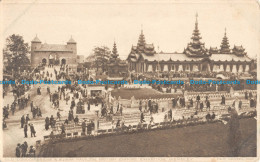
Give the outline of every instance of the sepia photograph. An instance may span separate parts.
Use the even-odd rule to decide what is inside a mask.
[[[33,160],[51,158],[93,158],[104,157],[111,158],[156,157],[173,158],[205,157],[228,158],[249,157],[256,161],[258,157],[257,148],[257,110],[258,106],[257,89],[259,82],[257,72],[258,57],[260,50],[260,10],[259,1],[251,0],[215,0],[151,1],[118,1],[48,0],[0,0],[1,41],[2,53],[0,58],[2,62],[0,86],[2,111],[1,154],[3,161],[10,159],[17,161],[25,159]]]

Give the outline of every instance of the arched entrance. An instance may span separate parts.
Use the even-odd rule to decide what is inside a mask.
[[[66,59],[62,59],[61,62],[61,64],[66,64]]]
[[[49,55],[49,65],[53,65],[54,63],[54,56],[53,55]]]
[[[208,71],[209,69],[208,68],[208,64],[202,64],[202,71]]]
[[[47,60],[45,59],[46,58],[42,59],[42,64],[44,67],[47,63]]]

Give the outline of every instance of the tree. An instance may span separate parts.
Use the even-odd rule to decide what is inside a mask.
[[[3,51],[3,59],[6,63],[5,64],[10,68],[8,69],[13,70],[16,72],[20,69],[22,69],[24,65],[25,66],[26,66],[30,64],[29,56],[29,52],[30,48],[27,42],[26,44],[22,36],[13,34],[6,39],[6,43],[5,47]]]
[[[94,64],[97,69],[97,72],[99,68],[101,68],[103,73],[104,72],[107,70],[107,64],[109,60],[111,57],[111,52],[109,48],[105,46],[101,46],[103,47],[95,47],[93,51],[94,53],[94,57],[95,59]]]
[[[231,156],[236,157],[239,155],[239,147],[241,140],[241,134],[240,129],[239,118],[237,113],[235,109],[231,109],[230,113],[231,115],[231,117],[229,121],[229,126],[228,137],[228,141],[227,141],[229,145],[230,153],[231,151]]]

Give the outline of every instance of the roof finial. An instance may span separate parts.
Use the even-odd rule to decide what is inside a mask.
[[[143,34],[143,24],[141,24],[141,34]]]
[[[196,23],[198,23],[198,13],[196,11]]]
[[[225,37],[226,35],[226,26],[225,28]]]

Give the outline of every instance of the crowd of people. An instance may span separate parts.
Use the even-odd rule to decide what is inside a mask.
[[[16,157],[35,157],[36,151],[36,149],[31,145],[28,149],[28,145],[26,141],[25,142],[21,144],[19,143],[18,142],[17,146],[15,150],[15,153]]]
[[[66,125],[73,123],[76,125],[81,125],[83,135],[84,133],[90,134],[95,127],[95,125],[93,121],[88,122],[84,120],[80,122],[77,114],[84,114],[86,110],[90,111],[92,105],[98,106],[97,105],[101,104],[101,117],[104,117],[116,115],[123,115],[124,105],[117,103],[116,106],[112,103],[108,103],[105,98],[100,95],[89,97],[88,98],[86,85],[70,84],[59,86],[53,91],[48,85],[47,89],[47,93],[54,109],[57,110],[57,116],[55,119],[53,115],[45,118],[45,130],[49,130],[51,128],[55,128],[57,120],[61,120],[60,107],[61,101],[65,101],[68,106],[69,111],[67,117],[60,127],[61,131],[61,134],[66,134]],[[10,109],[14,116],[18,104],[19,109],[23,109],[27,107],[29,102],[31,107],[32,118],[42,117],[42,114],[40,106],[36,106],[30,99],[30,95],[25,96],[25,92],[29,90],[32,85],[22,84],[12,86],[12,91],[15,99],[11,106],[8,105],[3,108],[3,112],[4,120],[8,119]],[[54,66],[49,65],[48,68],[53,68],[54,73],[47,71],[40,73],[39,69],[27,75],[32,79],[44,80],[48,81],[54,78],[57,80],[64,79],[71,81],[73,83],[79,80],[88,80],[89,75],[84,75],[80,76],[76,74],[72,75],[68,75],[69,67],[66,65],[61,65],[59,70]],[[209,91],[230,91],[232,86],[201,85],[192,86],[188,84],[182,85],[158,85],[152,84],[151,87],[157,90],[163,92],[162,88],[166,88],[166,93],[177,92],[177,88],[183,91],[192,91],[196,92]],[[187,109],[195,108],[197,113],[198,110],[202,111],[206,107],[207,111],[211,109],[211,103],[208,97],[203,102],[198,94],[195,101],[191,98],[185,100],[185,97],[181,96],[172,99],[172,108],[189,108]],[[160,108],[164,111],[164,107],[159,107],[159,103],[155,100],[150,99],[147,101],[139,101],[140,119],[140,123],[145,123],[145,113],[149,112],[151,116],[150,123],[153,123],[153,118],[151,114],[158,113]],[[36,137],[36,131],[33,124],[28,121],[30,121],[29,114],[21,116],[21,128],[23,128],[25,138],[28,138],[28,131],[30,128],[31,137]],[[176,73],[171,74],[173,78],[178,77],[186,77],[190,78],[197,77],[204,77],[209,78],[216,77],[216,73]],[[22,144],[23,145],[18,144],[16,150],[16,157],[35,156],[35,150],[33,149],[27,153],[28,145]],[[256,101],[251,92],[249,93],[245,92],[245,99],[250,100],[250,107],[256,106]],[[173,119],[172,109],[170,109],[165,116],[165,121],[172,121]],[[214,111],[210,116],[209,112],[206,116],[206,120],[214,120],[215,116]],[[41,85],[36,90],[36,95],[43,95]],[[116,123],[116,127],[120,127],[124,126],[124,122],[118,120]],[[223,94],[220,104],[225,105],[225,97]],[[240,109],[242,106],[242,102],[240,99],[239,104]],[[51,134],[53,136],[53,130]],[[136,78],[133,77],[132,80]],[[6,92],[8,88],[6,88]]]

